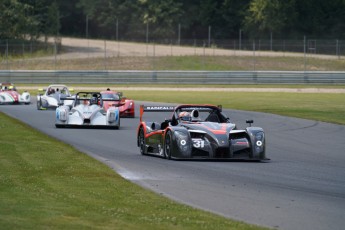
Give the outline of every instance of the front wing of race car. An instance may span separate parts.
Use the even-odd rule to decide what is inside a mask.
[[[95,113],[92,117],[85,117],[77,111],[70,111],[70,108],[67,106],[60,106],[56,109],[56,113],[55,126],[58,128],[91,128],[114,129],[119,129],[120,125],[120,115],[119,110],[116,106],[111,108],[104,114],[100,112]]]
[[[153,146],[148,146],[147,150],[162,149],[165,151],[166,157],[173,159],[203,159],[226,160],[266,160],[265,151],[265,136],[263,130],[257,127],[248,127],[244,130],[232,130],[229,134],[216,135],[200,130],[188,130],[182,127],[170,127],[162,133],[162,142],[158,146],[154,147],[154,142],[150,141],[145,142]]]
[[[19,93],[15,92],[11,91],[13,92],[1,92],[0,95],[0,104],[30,104],[31,102],[31,98],[30,93],[25,91],[20,95]]]
[[[40,110],[55,109],[60,105],[58,104],[62,102],[60,102],[55,98],[53,97],[38,95],[37,98],[37,109]],[[73,100],[69,100],[69,99],[73,99],[72,95],[71,97],[67,97],[62,100],[64,105],[68,106],[71,108],[73,104]]]

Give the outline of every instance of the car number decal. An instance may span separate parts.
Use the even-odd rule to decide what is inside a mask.
[[[205,146],[205,141],[201,139],[193,139],[193,146],[196,148],[204,148]]]

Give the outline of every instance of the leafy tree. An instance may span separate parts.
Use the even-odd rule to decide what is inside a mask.
[[[90,33],[95,37],[100,37],[100,35],[104,35],[108,37],[114,37],[116,33],[116,24],[119,23],[119,32],[121,35],[126,34],[130,31],[134,31],[136,30],[135,26],[140,22],[138,14],[139,10],[138,8],[139,6],[138,2],[134,1],[118,0],[80,0],[77,7],[83,11],[85,16],[87,15],[92,28],[90,29]],[[134,18],[138,22],[133,23]]]
[[[37,28],[38,24],[36,18],[32,15],[32,11],[34,10],[33,6],[29,4],[23,3],[17,0],[2,0],[0,3],[0,39],[21,39],[28,35],[33,35],[32,33],[33,29]]]
[[[253,36],[268,34],[271,32],[278,34],[286,33],[295,24],[296,20],[295,4],[295,0],[269,0],[271,1],[263,0],[252,0],[249,7],[247,11],[247,16],[245,17],[244,24],[246,31]]]
[[[224,0],[222,6],[221,14],[223,19],[222,25],[225,31],[224,30],[223,38],[229,36],[233,38],[237,38],[239,33],[240,29],[242,29],[244,19],[246,14],[246,10],[247,10],[249,6],[250,0]]]
[[[330,1],[316,0],[305,0],[303,1],[297,1],[297,5],[296,10],[299,16],[298,21],[304,23],[295,23],[295,30],[303,35],[319,37],[344,37],[345,33],[344,31],[345,27],[345,0],[334,0]]]
[[[139,0],[140,4],[141,14],[141,19],[144,24],[149,24],[151,30],[150,34],[156,38],[164,37],[162,38],[170,37],[175,34],[177,30],[177,26],[182,14],[182,3],[174,0]]]

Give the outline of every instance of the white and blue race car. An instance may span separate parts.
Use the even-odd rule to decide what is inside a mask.
[[[37,96],[37,109],[40,110],[55,109],[58,107],[59,103],[63,102],[64,104],[65,105],[71,107],[73,103],[73,101],[69,100],[62,100],[72,96],[71,91],[72,93],[73,89],[68,89],[68,87],[64,85],[59,85],[55,84],[57,85],[49,85],[47,89],[38,89],[39,93]]]
[[[105,111],[103,107],[103,101],[113,100],[111,99],[102,99],[100,92],[79,92],[73,97],[62,99],[64,101],[69,100],[73,102],[72,108],[66,106],[62,101],[58,107],[57,106],[56,113],[55,126],[58,128],[102,128],[119,129],[120,125],[120,115],[119,108],[114,106]]]

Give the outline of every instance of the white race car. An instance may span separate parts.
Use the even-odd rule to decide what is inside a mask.
[[[19,104],[23,103],[26,104],[30,104],[31,100],[30,93],[26,91],[20,95],[17,91],[15,86],[11,83],[0,83],[0,104]]]
[[[70,110],[70,107],[65,105],[61,102],[59,107],[57,107],[56,112],[56,117],[55,126],[58,128],[105,128],[118,129],[120,126],[120,115],[119,108],[114,106],[109,108],[106,112],[103,108],[103,101],[107,101],[111,99],[102,99],[100,92],[78,92],[74,97],[63,99],[61,100],[73,100],[73,105]]]
[[[74,90],[72,89],[69,90],[67,86],[63,85],[49,85],[47,89],[39,89],[39,93],[37,96],[37,109],[40,110],[52,109],[56,109],[61,102],[63,101],[64,105],[72,107],[73,101],[69,100],[61,100],[72,96],[71,93]]]

